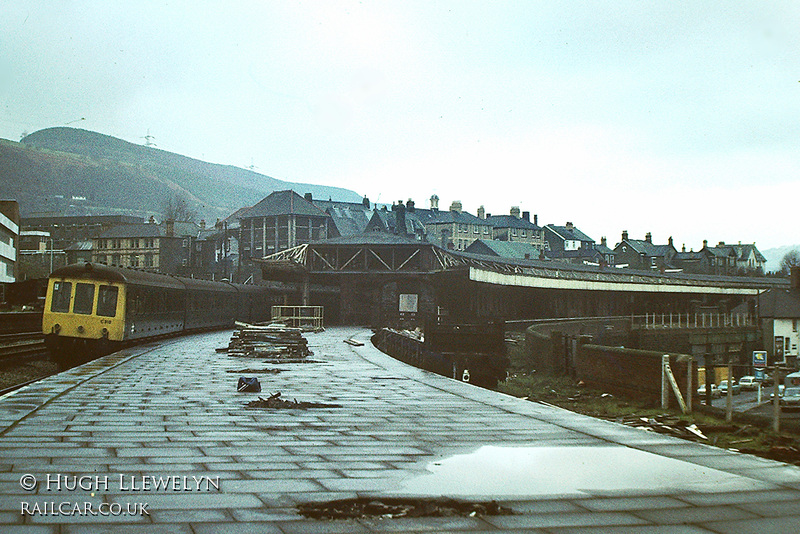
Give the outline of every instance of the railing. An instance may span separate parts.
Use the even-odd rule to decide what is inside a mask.
[[[757,325],[756,319],[752,314],[722,313],[655,313],[651,314],[647,313],[645,315],[631,316],[631,323],[632,329],[699,328],[705,329],[712,328],[725,328],[752,327]]]
[[[310,330],[322,330],[323,324],[324,306],[272,306],[272,321],[284,323],[288,326]]]

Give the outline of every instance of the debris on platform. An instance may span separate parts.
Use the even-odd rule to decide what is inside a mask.
[[[414,517],[448,517],[459,516],[468,517],[498,515],[511,515],[515,512],[509,508],[502,506],[495,501],[485,502],[467,502],[444,498],[363,498],[348,499],[319,503],[303,503],[298,506],[298,510],[304,517],[316,519],[354,519],[372,517],[387,518]]]
[[[291,363],[303,360],[312,353],[308,348],[307,341],[302,335],[302,329],[289,327],[279,323],[263,324],[251,324],[235,322],[237,329],[233,332],[228,348],[217,350],[232,355],[255,357],[264,357],[270,360],[285,363]]]
[[[700,440],[708,441],[708,438],[698,426],[694,424],[691,425],[675,416],[667,415],[658,415],[653,417],[628,416],[616,418],[616,422],[654,432],[663,434],[667,434],[684,439],[695,441]]]
[[[350,338],[342,340],[346,343],[352,346],[362,346],[365,344],[364,343],[353,339],[351,338]]]
[[[299,402],[295,399],[291,400],[287,400],[281,399],[281,392],[277,392],[266,399],[260,396],[258,400],[247,403],[247,408],[264,408],[287,409],[329,408],[337,408],[342,406],[337,404],[332,404],[312,402]]]
[[[261,373],[266,374],[277,374],[283,371],[280,369],[272,369],[274,368],[267,369],[263,369],[245,368],[247,369],[232,370],[228,370],[227,373],[246,374],[257,374]]]
[[[261,386],[258,378],[254,377],[246,377],[242,376],[238,378],[237,391],[240,392],[261,392]]]

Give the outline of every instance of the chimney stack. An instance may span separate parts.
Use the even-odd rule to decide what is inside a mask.
[[[604,235],[602,238],[601,236],[601,246],[603,246],[607,247],[607,239]]]
[[[567,231],[571,232],[574,230],[574,226],[573,223],[568,221],[566,224],[566,227]]]
[[[203,230],[206,228],[206,223],[204,219],[201,219],[200,224],[200,229]]]
[[[438,211],[439,207],[438,208],[439,197],[435,194],[431,196],[430,201],[430,209],[434,211]]]
[[[482,204],[477,210],[477,215],[479,219],[486,219],[486,215],[484,206]]]
[[[520,218],[520,208],[517,206],[512,206],[510,210],[510,215],[518,219]]]
[[[538,226],[538,214],[534,214],[534,219],[533,224],[537,226]]]
[[[673,243],[673,238],[674,237],[670,236],[668,238],[668,243],[670,246],[674,246]]]
[[[313,194],[309,192],[308,192],[304,194],[304,197],[306,201],[311,202],[313,201]]]
[[[412,199],[408,199],[407,204],[406,202],[407,211],[410,212],[410,213],[415,211],[415,203]]]
[[[392,209],[395,213],[395,233],[398,235],[405,236],[407,235],[406,226],[406,219],[405,215],[406,209],[402,200],[397,204],[392,206]]]
[[[530,222],[530,212],[528,211],[523,211],[522,214],[522,219],[528,222]]]
[[[365,208],[369,209],[370,207],[370,201],[366,195],[365,194],[362,200],[362,204]]]
[[[627,241],[629,236],[627,230],[623,230],[622,232],[621,239],[623,241]]]
[[[645,241],[649,243],[652,243],[652,236],[651,232],[647,232],[645,236]]]
[[[174,235],[174,226],[175,222],[173,219],[169,219],[165,221],[166,231],[166,236],[169,237],[173,237]]]
[[[454,200],[451,204],[449,212],[450,211],[460,213],[462,212],[463,208],[461,201],[457,200]]]

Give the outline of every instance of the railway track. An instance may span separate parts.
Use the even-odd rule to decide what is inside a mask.
[[[40,332],[23,332],[25,333],[4,334],[0,335],[0,365],[6,366],[25,362],[29,360],[43,357],[48,355],[48,351],[44,341],[44,335]]]

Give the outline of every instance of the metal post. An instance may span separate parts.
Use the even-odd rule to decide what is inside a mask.
[[[693,377],[694,365],[693,367],[694,359],[689,359],[687,366],[687,376],[686,399],[687,409],[690,414],[692,411],[693,381]]]
[[[773,390],[774,394],[773,401],[773,429],[776,433],[780,431],[780,412],[779,385],[782,379],[780,375],[780,371],[776,366],[774,373],[774,379]]]
[[[726,395],[726,422],[731,422],[732,420],[733,407],[732,400],[732,365],[730,361],[730,357],[728,354],[726,357],[727,369],[727,383],[728,385]]]
[[[661,389],[661,406],[662,410],[666,410],[668,407],[668,380],[667,376],[666,367],[669,362],[669,355],[663,355],[662,358],[661,374],[662,378]]]

